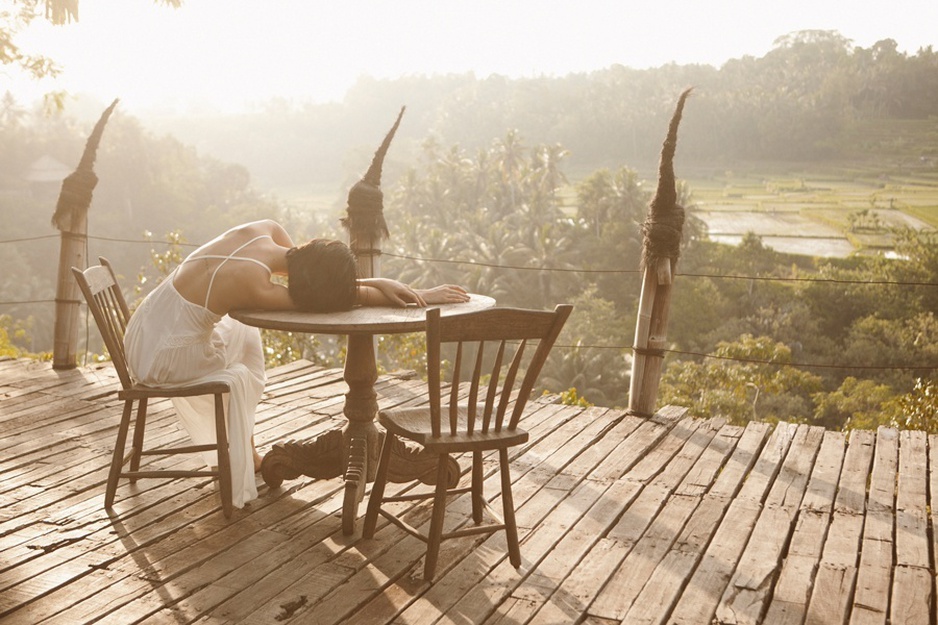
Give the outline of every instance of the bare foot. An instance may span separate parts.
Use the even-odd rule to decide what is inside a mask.
[[[263,458],[259,454],[256,449],[253,449],[253,454],[254,472],[256,473],[260,471]]]

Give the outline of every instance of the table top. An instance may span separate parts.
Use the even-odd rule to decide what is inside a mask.
[[[391,334],[424,331],[427,307],[408,306],[404,308],[394,307],[358,307],[351,310],[328,313],[319,313],[291,310],[281,311],[259,310],[235,310],[228,313],[231,317],[248,325],[274,330],[332,334]],[[442,316],[467,313],[492,307],[496,304],[494,298],[470,293],[470,301],[465,303],[433,305],[427,308],[440,308]]]

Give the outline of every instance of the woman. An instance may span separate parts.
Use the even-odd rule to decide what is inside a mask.
[[[228,382],[231,388],[226,409],[232,473],[233,504],[237,507],[258,496],[254,476],[262,460],[253,445],[254,412],[267,382],[259,330],[242,324],[227,316],[228,311],[241,308],[278,310],[297,309],[323,312],[349,309],[356,305],[421,306],[469,301],[467,292],[459,286],[445,285],[422,291],[389,279],[357,279],[354,254],[341,242],[315,239],[297,248],[285,230],[275,221],[264,220],[235,227],[197,249],[148,295],[131,317],[125,335],[125,349],[130,371],[137,382],[154,386],[219,380]],[[172,399],[180,420],[195,444],[215,443],[212,396]],[[271,281],[273,275],[287,275],[288,287]],[[217,464],[214,454],[207,454],[206,463]]]

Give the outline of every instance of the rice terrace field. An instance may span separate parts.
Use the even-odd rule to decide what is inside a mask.
[[[735,245],[749,232],[759,235],[765,245],[781,252],[823,257],[844,257],[856,253],[889,253],[893,246],[892,229],[899,228],[933,231],[938,229],[938,161],[924,158],[916,167],[890,171],[868,167],[843,168],[819,173],[760,174],[728,171],[707,177],[686,179],[692,194],[692,214],[706,223],[711,239]]]

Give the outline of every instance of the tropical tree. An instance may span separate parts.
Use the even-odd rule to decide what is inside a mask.
[[[660,401],[689,407],[692,414],[704,417],[720,415],[737,424],[744,424],[752,420],[809,422],[813,414],[812,396],[822,389],[822,381],[819,376],[791,367],[791,349],[769,338],[744,335],[734,342],[721,342],[711,356],[702,362],[680,361],[670,363],[663,375],[660,388]]]
[[[889,418],[884,416],[884,404],[896,396],[895,391],[887,385],[879,384],[872,380],[861,380],[849,375],[835,392],[819,393],[814,396],[816,404],[813,422],[828,429],[875,429],[881,425],[892,425]]]

